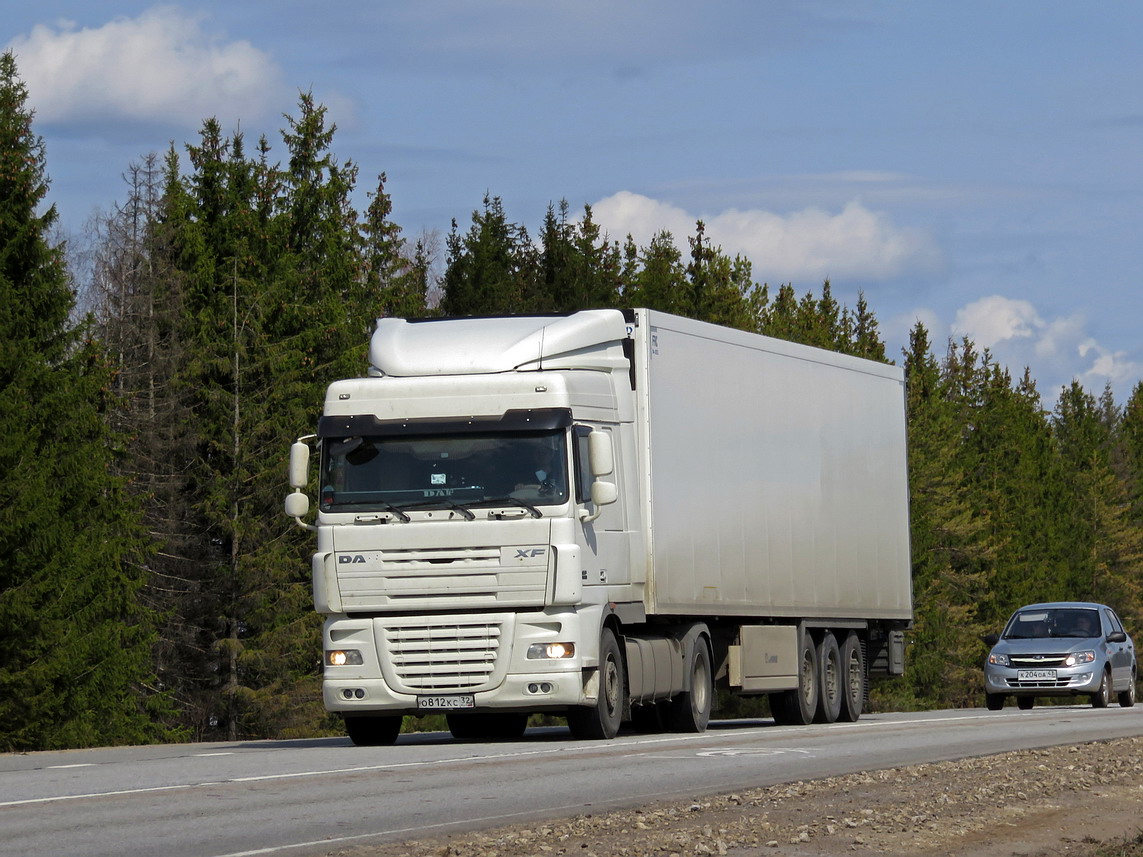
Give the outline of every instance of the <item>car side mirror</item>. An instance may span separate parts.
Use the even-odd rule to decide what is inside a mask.
[[[1127,641],[1127,634],[1123,631],[1113,631],[1105,637],[1108,643],[1122,643]]]
[[[981,636],[982,641],[989,646],[994,646],[998,643],[1000,638],[999,634],[992,633]]]

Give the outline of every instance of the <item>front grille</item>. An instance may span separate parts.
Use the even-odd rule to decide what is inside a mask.
[[[428,692],[459,692],[475,690],[488,684],[495,670],[501,639],[501,624],[478,621],[468,621],[449,624],[402,625],[385,629],[383,641],[388,661],[392,666],[400,690],[411,693]]]
[[[1013,668],[1055,668],[1063,666],[1067,654],[1031,654],[1029,655],[1009,655],[1009,662]]]

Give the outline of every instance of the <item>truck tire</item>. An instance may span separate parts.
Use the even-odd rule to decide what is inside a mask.
[[[777,723],[785,725],[806,725],[812,723],[818,706],[818,695],[819,685],[816,647],[810,635],[803,632],[801,642],[798,672],[798,688],[770,695],[771,709]]]
[[[840,714],[844,689],[840,649],[833,633],[827,630],[823,634],[816,648],[817,662],[818,700],[813,720],[818,723],[835,723]]]
[[[344,721],[347,734],[355,746],[385,746],[394,744],[400,732],[403,719],[401,715],[388,715],[384,716],[345,716]]]
[[[482,712],[478,713],[446,713],[446,720],[450,733],[458,740],[472,741],[487,740],[511,740],[520,738],[525,732],[528,718],[527,714],[500,712]]]
[[[690,660],[690,690],[676,695],[668,704],[668,723],[671,731],[685,733],[699,733],[704,732],[709,721],[713,703],[713,676],[710,651],[706,639],[700,635],[695,637]]]
[[[599,658],[599,686],[596,704],[591,706],[581,706],[569,709],[567,713],[567,721],[573,737],[578,740],[611,739],[617,734],[621,724],[626,692],[625,668],[620,649],[614,634],[610,629],[605,628],[601,636]]]
[[[845,722],[856,722],[863,711],[866,692],[866,680],[865,661],[860,639],[856,632],[850,631],[841,646],[841,660],[843,689],[840,712],[838,719]]]

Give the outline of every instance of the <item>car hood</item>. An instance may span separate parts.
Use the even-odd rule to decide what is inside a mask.
[[[993,648],[993,652],[1012,655],[1058,653],[1063,654],[1100,648],[1104,647],[1104,640],[1100,637],[1085,638],[1065,637],[1040,637],[1032,638],[1003,639]]]

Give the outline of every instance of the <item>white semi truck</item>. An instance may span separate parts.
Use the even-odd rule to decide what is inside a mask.
[[[341,713],[354,744],[377,745],[395,742],[404,716],[441,712],[457,738],[518,737],[535,711],[563,715],[576,738],[612,738],[626,721],[639,730],[704,731],[720,686],[745,695],[768,694],[772,712],[781,723],[853,721],[863,712],[870,677],[903,671],[904,633],[912,619],[903,379],[901,368],[643,309],[581,311],[569,315],[423,320],[381,319],[371,339],[369,376],[331,384],[316,434],[293,444],[286,512],[318,535],[312,562],[314,607],[325,616],[323,693],[326,709]],[[316,523],[308,523],[309,448],[320,446]]]

